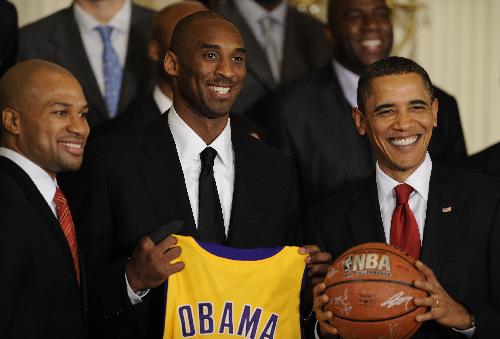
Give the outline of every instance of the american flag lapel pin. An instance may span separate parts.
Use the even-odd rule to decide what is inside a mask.
[[[452,211],[452,207],[450,206],[448,207],[443,207],[442,210],[443,213],[448,213]]]

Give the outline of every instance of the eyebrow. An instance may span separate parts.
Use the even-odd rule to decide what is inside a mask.
[[[423,100],[418,99],[416,100],[409,101],[411,102],[409,103],[414,105],[417,104],[428,106],[430,105],[427,102]]]
[[[72,107],[73,105],[69,103],[65,102],[54,102],[54,103],[50,105],[50,107],[57,106],[62,106],[68,108],[68,107]],[[82,110],[84,110],[89,109],[89,106],[87,102],[82,108]]]
[[[203,49],[221,49],[221,46],[213,44],[202,44],[201,47]],[[242,53],[246,53],[246,52],[245,48],[235,48],[235,50]]]

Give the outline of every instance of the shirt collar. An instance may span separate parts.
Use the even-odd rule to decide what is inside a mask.
[[[353,107],[357,107],[357,88],[359,79],[359,75],[349,70],[335,60],[332,60],[333,67],[336,74],[345,97],[349,103]]]
[[[286,18],[286,14],[288,3],[287,1],[283,1],[275,8],[271,11],[268,11],[264,8],[254,1],[244,0],[235,0],[234,3],[240,13],[244,13],[245,19],[250,22],[257,22],[258,25],[261,18],[268,16],[271,16],[274,20],[276,22],[283,26],[285,23]]]
[[[131,21],[131,16],[132,6],[130,0],[125,0],[122,7],[113,17],[106,25],[111,27],[115,30],[128,35]],[[76,22],[80,29],[84,31],[91,31],[97,27],[105,24],[98,21],[83,9],[79,4],[75,2],[73,6],[73,11]]]
[[[153,97],[156,104],[158,108],[162,114],[168,110],[172,105],[172,100],[162,92],[159,86],[155,86],[153,93]]]
[[[51,205],[56,191],[57,183],[56,179],[51,177],[48,173],[39,166],[21,154],[13,150],[4,147],[0,147],[0,155],[11,160],[17,165],[28,175],[50,207]]]
[[[418,193],[427,203],[428,200],[429,186],[432,167],[432,162],[428,153],[427,152],[424,161],[405,181],[406,183],[414,188],[414,192]],[[380,207],[382,206],[390,194],[394,195],[394,188],[400,183],[392,178],[382,171],[377,160],[376,167],[376,177],[378,196]]]
[[[234,153],[233,152],[231,140],[231,128],[229,118],[226,126],[219,136],[209,145],[206,145],[204,141],[180,118],[175,109],[173,105],[168,112],[168,122],[178,151],[181,164],[200,159],[199,155],[205,148],[209,146],[213,148],[217,151],[217,156],[225,167],[230,166],[233,162]]]

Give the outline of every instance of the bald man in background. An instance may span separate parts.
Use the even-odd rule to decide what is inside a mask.
[[[2,303],[0,321],[0,335],[4,338],[58,338],[79,339],[84,337],[84,322],[86,290],[85,275],[77,244],[75,230],[67,203],[57,184],[56,176],[59,172],[78,170],[81,166],[84,148],[89,131],[86,119],[88,108],[81,86],[68,71],[52,63],[39,60],[30,60],[11,67],[0,81],[0,110],[2,114],[0,160],[0,222],[2,229],[0,239],[0,299]]]

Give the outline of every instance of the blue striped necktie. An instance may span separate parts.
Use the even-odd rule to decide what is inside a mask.
[[[105,84],[105,98],[110,117],[112,118],[116,116],[120,94],[122,75],[122,69],[120,65],[119,59],[111,43],[111,34],[114,27],[106,26],[99,26],[95,28],[99,33],[103,43],[103,52],[102,56],[103,72]]]

